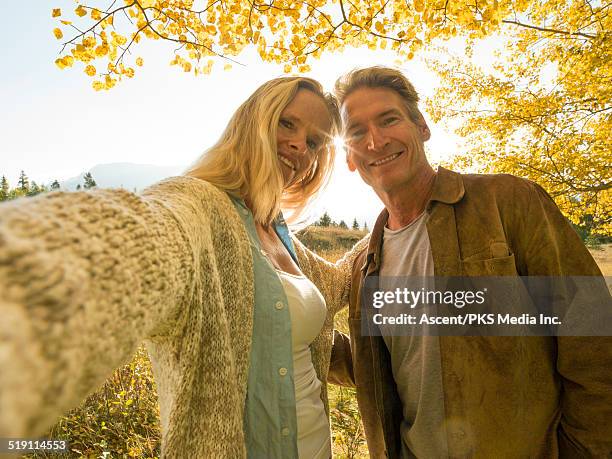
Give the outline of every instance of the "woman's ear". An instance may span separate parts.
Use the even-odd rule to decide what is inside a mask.
[[[347,151],[346,156],[346,160],[348,168],[351,172],[354,172],[356,170],[356,166],[353,160],[352,155],[349,151]]]

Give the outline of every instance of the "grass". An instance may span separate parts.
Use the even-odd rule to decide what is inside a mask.
[[[598,265],[604,276],[612,276],[612,244],[605,244],[588,249]]]

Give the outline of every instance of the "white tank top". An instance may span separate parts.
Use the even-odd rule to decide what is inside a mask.
[[[277,270],[287,297],[291,318],[294,376],[298,437],[298,451],[300,459],[329,459],[331,455],[330,428],[328,419],[321,398],[321,383],[318,378],[313,365],[310,345],[320,332],[326,317],[326,307],[324,299],[319,291],[310,280],[303,275],[299,276]]]

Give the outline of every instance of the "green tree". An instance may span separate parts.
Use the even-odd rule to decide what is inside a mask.
[[[369,231],[369,229],[366,221],[364,221],[363,228],[362,227],[363,231]]]
[[[327,227],[331,226],[332,224],[332,220],[328,213],[326,211],[321,217],[317,223],[318,226]]]
[[[359,230],[360,228],[358,222],[356,218],[354,218],[354,220],[352,224],[352,229],[355,230]]]
[[[51,184],[50,186],[51,190],[58,190],[60,189],[60,185],[58,181],[59,180],[54,180]]]
[[[23,170],[21,170],[20,175],[18,181],[18,188],[20,192],[24,195],[27,194],[30,188],[29,179]]]
[[[345,224],[344,220],[340,220],[340,221],[338,225],[340,228],[344,229],[348,229],[348,227],[346,223]]]
[[[10,190],[9,183],[5,176],[3,175],[0,181],[0,201],[8,200],[10,195]]]
[[[42,192],[44,190],[34,181],[32,181],[30,185],[26,195],[29,196],[34,196]]]
[[[89,189],[93,188],[97,186],[97,184],[92,175],[89,171],[84,176],[84,187],[85,189]]]

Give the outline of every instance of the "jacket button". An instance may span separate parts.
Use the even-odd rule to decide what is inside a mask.
[[[279,369],[279,372],[280,376],[285,376],[287,373],[287,369],[283,367]]]
[[[290,432],[289,429],[290,428],[285,427],[283,429],[282,427],[281,434],[283,436],[288,436]]]
[[[275,303],[275,308],[278,310],[282,310],[284,307],[284,303],[280,301],[279,301]]]

